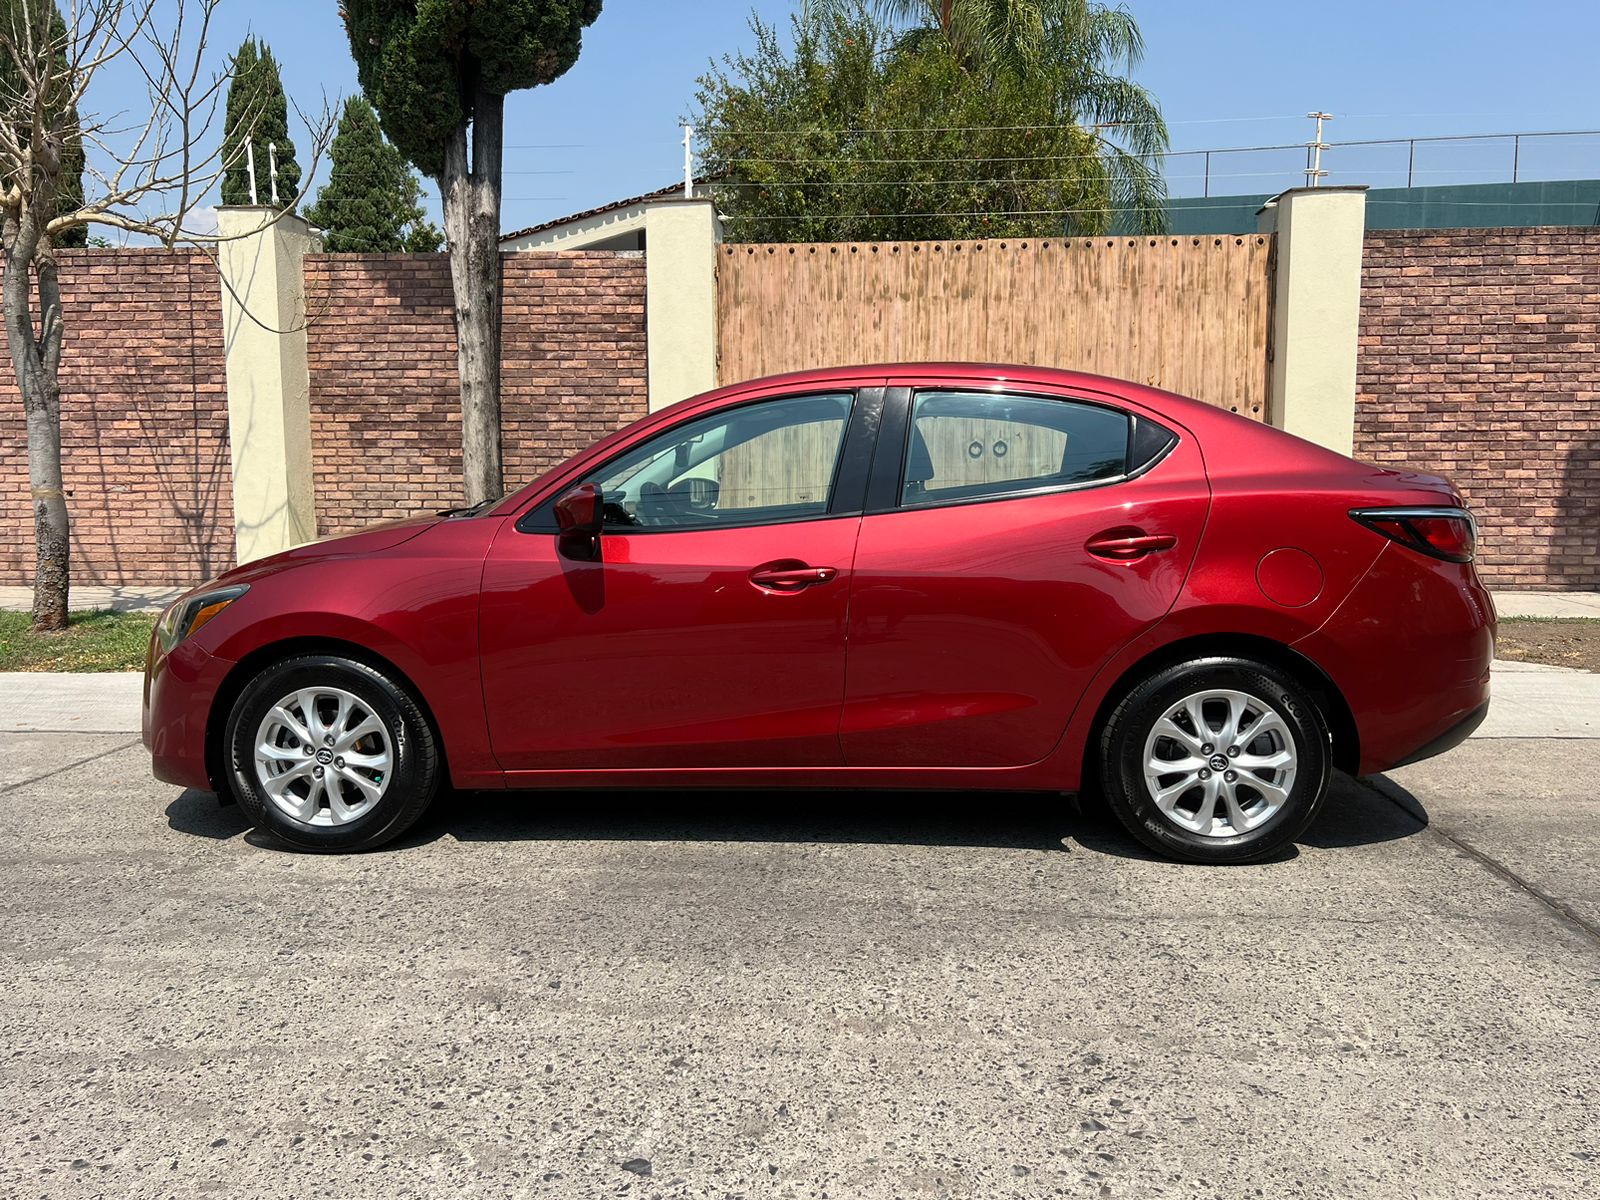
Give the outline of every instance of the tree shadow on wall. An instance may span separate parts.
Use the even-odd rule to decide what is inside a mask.
[[[1558,512],[1550,541],[1547,575],[1565,590],[1600,591],[1600,426],[1592,422],[1589,430],[1581,434],[1567,453],[1556,503]],[[1593,417],[1600,418],[1600,400],[1574,401],[1588,405]]]
[[[232,528],[221,519],[223,495],[231,482],[226,393],[217,334],[198,314],[212,294],[212,280],[204,275],[209,265],[189,264],[184,276],[189,295],[180,298],[186,335],[182,347],[157,346],[180,362],[159,367],[141,360],[136,350],[118,361],[95,360],[97,346],[81,345],[82,366],[63,382],[64,453],[73,535],[73,578],[84,584],[189,584],[210,578],[233,563]],[[149,532],[166,533],[175,527],[182,535],[173,549],[182,559],[151,561]],[[71,453],[73,425],[89,427],[83,459]],[[136,422],[137,434],[131,437],[126,424]]]

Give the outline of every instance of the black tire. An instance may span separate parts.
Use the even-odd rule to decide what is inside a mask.
[[[1330,787],[1332,755],[1329,726],[1313,693],[1292,676],[1275,667],[1243,658],[1209,657],[1179,663],[1159,671],[1131,689],[1106,720],[1099,743],[1101,780],[1107,804],[1130,833],[1144,845],[1166,856],[1185,861],[1215,864],[1242,863],[1267,857],[1296,839],[1318,815]],[[1243,754],[1294,752],[1294,775],[1279,801],[1266,789],[1254,790],[1252,780],[1285,782],[1287,771],[1261,767],[1256,773],[1215,766],[1227,758],[1231,748],[1214,740],[1196,749],[1173,737],[1151,742],[1157,722],[1188,699],[1206,692],[1232,692],[1257,699],[1282,719],[1282,732],[1266,732],[1244,743]],[[1201,769],[1208,778],[1229,779],[1246,832],[1231,833],[1232,823],[1218,820],[1209,834],[1184,826],[1183,821],[1202,826],[1206,783],[1199,782]],[[1195,731],[1192,718],[1182,714],[1175,720],[1180,732],[1194,737],[1225,728],[1230,709],[1227,701],[1214,699],[1201,706],[1207,730]],[[1162,759],[1205,760],[1206,767],[1159,775],[1154,785],[1147,785],[1145,770],[1147,747]],[[1192,774],[1197,782],[1171,800],[1172,814],[1162,811],[1149,787],[1177,789]],[[1248,707],[1238,723],[1248,732],[1254,725]],[[1226,811],[1226,801],[1218,800],[1215,808]]]
[[[375,848],[401,835],[423,815],[438,790],[442,770],[436,739],[418,704],[406,688],[366,663],[332,655],[298,655],[266,668],[246,685],[234,704],[224,734],[228,760],[227,783],[254,825],[297,849],[316,852],[349,852]],[[340,782],[341,794],[367,807],[342,823],[322,825],[297,820],[270,798],[256,768],[255,740],[267,715],[281,700],[300,690],[336,689],[352,697],[371,715],[382,721],[390,765],[386,772],[368,772],[365,777],[386,786],[376,800],[362,800],[360,788]],[[321,795],[322,820],[331,818],[332,804],[325,791]],[[334,767],[318,768],[308,759],[307,769],[328,772],[331,783]]]

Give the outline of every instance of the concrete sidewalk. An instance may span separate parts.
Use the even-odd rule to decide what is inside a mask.
[[[1600,618],[1600,592],[1497,592],[1492,593],[1497,613],[1501,619],[1524,617],[1529,618]]]
[[[74,585],[69,592],[69,607],[71,611],[157,612],[188,589],[178,587]],[[27,612],[32,611],[33,593],[31,586],[0,586],[0,611]]]
[[[79,732],[118,733],[139,731],[142,676],[137,673],[71,674],[31,673],[0,673],[0,732]],[[1493,700],[1489,717],[1474,736],[1480,738],[1559,738],[1600,739],[1600,674],[1518,662],[1496,662],[1493,681]]]
[[[1567,668],[1520,662],[1495,661],[1492,682],[1492,700],[1488,717],[1475,733],[1474,738],[1547,738],[1600,739],[1600,674]]]
[[[0,672],[0,732],[57,733],[135,733],[139,732],[143,675],[136,672],[92,673]]]

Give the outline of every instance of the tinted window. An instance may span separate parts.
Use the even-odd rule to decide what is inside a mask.
[[[1129,440],[1129,417],[1117,411],[1088,404],[1009,395],[950,392],[922,392],[915,397],[901,496],[901,504],[931,503],[999,495],[1031,489],[1084,484],[1125,474]]]
[[[767,401],[728,410],[673,428],[607,465],[592,479],[603,491],[607,528],[621,530],[661,528],[684,529],[763,523],[826,515],[852,404],[851,394],[829,394]]]
[[[1177,441],[1176,435],[1146,418],[1135,419],[1135,430],[1130,443],[1128,466],[1130,472],[1139,471],[1165,454]]]

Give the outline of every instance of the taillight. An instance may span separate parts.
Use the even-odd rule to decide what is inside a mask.
[[[1475,553],[1476,528],[1474,520],[1467,509],[1448,507],[1396,507],[1351,510],[1350,516],[1359,523],[1414,550],[1446,561],[1464,563],[1472,561]]]

